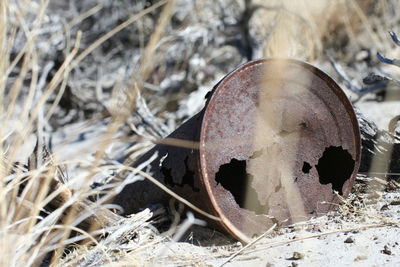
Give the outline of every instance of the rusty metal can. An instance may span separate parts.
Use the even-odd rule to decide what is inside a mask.
[[[350,193],[360,163],[360,134],[357,120],[351,104],[344,93],[331,78],[320,70],[304,62],[286,59],[264,59],[244,64],[223,78],[210,93],[203,110],[183,124],[164,140],[183,140],[182,145],[174,145],[170,142],[162,142],[145,154],[136,164],[142,163],[158,150],[158,158],[149,166],[151,175],[181,196],[205,211],[220,218],[220,221],[207,220],[214,226],[245,242],[265,231],[275,223],[286,225],[325,213],[334,208],[339,199],[335,192],[345,197]],[[136,212],[148,204],[169,202],[170,196],[147,180],[128,184],[114,199],[114,203],[122,206],[127,214]]]

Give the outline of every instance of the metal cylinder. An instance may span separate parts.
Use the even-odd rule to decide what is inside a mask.
[[[353,108],[344,93],[332,79],[320,70],[304,62],[285,59],[267,59],[250,62],[241,66],[223,78],[208,95],[204,109],[173,132],[166,140],[185,140],[184,144],[191,142],[194,146],[176,146],[166,143],[157,145],[142,157],[136,164],[141,163],[158,151],[158,157],[150,166],[149,172],[159,181],[187,200],[207,212],[220,218],[219,222],[208,220],[214,226],[245,242],[265,231],[275,223],[286,225],[325,213],[333,208],[339,200],[334,191],[345,197],[350,193],[360,163],[360,136],[358,124]],[[123,207],[126,214],[134,213],[149,204],[166,203],[171,197],[147,180],[128,184],[114,199],[114,203]]]

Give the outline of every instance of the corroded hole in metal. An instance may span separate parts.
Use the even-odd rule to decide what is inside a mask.
[[[307,162],[305,162],[303,163],[302,172],[308,174],[312,168],[312,166]]]
[[[257,214],[268,214],[268,205],[262,205],[259,201],[257,197],[257,193],[251,185],[254,176],[246,172],[246,167],[247,163],[246,160],[238,160],[234,158],[228,163],[221,165],[218,172],[216,173],[215,178],[217,184],[220,184],[233,195],[234,198],[239,207],[255,212]],[[260,151],[257,155],[261,153]]]
[[[186,157],[184,161],[185,169],[186,169],[185,174],[181,177],[173,177],[172,173],[172,169],[165,166],[161,167],[161,172],[164,177],[164,180],[165,184],[171,187],[177,186],[182,187],[186,185],[190,186],[194,192],[199,192],[199,188],[195,186],[195,178],[194,174],[196,174],[188,168],[188,157]]]
[[[340,146],[330,146],[325,149],[321,158],[320,158],[316,167],[319,177],[319,182],[322,184],[332,184],[332,190],[337,191],[341,195],[343,194],[342,189],[345,182],[350,178],[355,166],[355,162],[349,152]]]

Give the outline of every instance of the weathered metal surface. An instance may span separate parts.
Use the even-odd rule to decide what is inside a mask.
[[[360,161],[360,136],[357,120],[351,105],[344,93],[330,77],[311,65],[296,60],[270,59],[255,61],[245,64],[229,74],[213,89],[203,110],[176,130],[168,137],[192,141],[199,145],[199,149],[164,145],[157,145],[139,160],[138,164],[153,155],[155,151],[159,151],[159,158],[150,166],[152,175],[183,197],[208,212],[221,218],[220,222],[210,222],[215,226],[228,232],[238,239],[247,242],[252,237],[263,232],[275,223],[282,225],[288,224],[324,213],[333,208],[338,199],[332,191],[336,190],[346,198],[352,188]],[[171,197],[147,181],[127,185],[113,202],[121,205],[127,213],[136,212],[148,204],[168,201]]]

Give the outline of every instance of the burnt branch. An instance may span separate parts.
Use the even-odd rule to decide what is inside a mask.
[[[383,129],[379,129],[374,123],[366,118],[359,112],[357,112],[358,119],[361,133],[362,145],[361,163],[359,171],[361,173],[368,173],[372,176],[381,177],[398,181],[400,180],[400,140],[393,126],[391,126],[393,131],[387,131]]]

